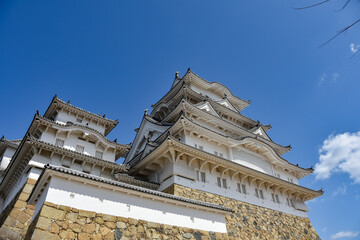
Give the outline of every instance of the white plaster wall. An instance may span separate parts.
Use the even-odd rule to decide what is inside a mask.
[[[90,122],[89,119],[83,118],[82,123],[79,123],[76,121],[77,119],[76,115],[73,113],[71,113],[63,111],[59,111],[56,117],[55,118],[55,122],[61,123],[62,124],[66,124],[67,122],[71,122],[74,124],[82,125],[86,126],[87,123],[88,125],[88,127],[92,128],[98,131],[103,134],[105,133],[105,127],[103,126],[101,126],[93,122]],[[79,118],[81,118],[80,116]]]
[[[9,148],[8,146],[4,152],[1,159],[0,166],[0,170],[2,170],[6,169],[8,165],[10,162],[10,161],[16,150],[12,148]]]
[[[129,195],[125,193],[97,187],[89,184],[84,184],[55,177],[52,177],[49,185],[49,189],[46,195],[45,201],[76,208],[100,213],[145,220],[158,223],[198,229],[206,231],[226,232],[226,227],[224,215],[219,213],[210,212],[193,208],[184,207],[156,200],[152,200],[145,197],[141,198],[133,195]]]
[[[202,138],[198,138],[194,136],[191,136],[187,135],[185,139],[185,144],[186,144],[190,146],[195,147],[195,144],[203,146],[203,151],[205,151],[211,154],[214,154],[215,150],[216,151],[223,154],[223,158],[229,159],[228,152],[228,148],[227,148],[223,145],[220,146],[215,143],[216,142],[206,140]]]
[[[299,211],[294,208],[287,205],[286,196],[281,194],[277,192],[279,196],[280,204],[272,201],[271,195],[272,191],[270,189],[268,192],[263,188],[264,199],[257,198],[255,195],[255,185],[250,186],[248,182],[242,183],[246,185],[246,190],[247,194],[244,194],[237,191],[237,183],[239,183],[238,179],[231,180],[227,173],[222,177],[226,179],[228,188],[226,189],[222,187],[217,187],[217,177],[221,175],[216,172],[210,175],[210,171],[207,166],[202,169],[206,174],[206,182],[204,183],[196,180],[196,172],[197,168],[186,170],[186,165],[185,161],[179,160],[175,168],[182,169],[182,175],[187,174],[191,175],[194,181],[180,176],[173,176],[162,183],[159,188],[159,192],[163,190],[175,183],[181,185],[192,188],[239,200],[245,202],[290,214],[303,217],[308,217],[306,212]]]
[[[190,84],[190,88],[196,92],[198,93],[202,93],[205,96],[206,95],[210,97],[212,99],[216,101],[218,101],[222,99],[223,99],[224,96],[220,96],[208,90],[200,88],[197,86],[193,84]]]
[[[224,136],[225,135],[226,137],[227,133],[213,126],[213,124],[207,123],[201,120],[192,118],[192,121],[197,124],[211,130],[220,134]]]
[[[233,159],[231,160],[237,163],[248,167],[267,174],[269,175],[273,175],[272,167],[271,166],[270,162],[260,155],[255,153],[253,153],[243,148],[238,147],[240,148],[234,148],[232,149],[233,155]]]
[[[292,181],[293,183],[298,185],[299,184],[298,179],[298,178],[288,172],[285,171],[281,169],[274,169],[274,176],[277,176],[275,175],[276,173],[280,174],[280,179],[287,181],[289,181],[288,178],[292,179]]]
[[[78,138],[78,135],[74,134],[68,134],[70,135],[66,138],[60,137],[57,138],[64,140],[64,148],[75,151],[76,149],[76,145],[79,145],[84,146],[84,154],[90,155],[91,156],[95,156],[95,154],[97,150],[101,151],[102,150],[96,148],[94,144],[87,141],[82,140]],[[55,144],[56,140],[55,136],[53,133],[49,132],[43,132],[40,138],[41,141],[47,142],[53,144]],[[105,160],[114,162],[115,160],[115,155],[113,152],[107,151],[103,153],[103,159]]]

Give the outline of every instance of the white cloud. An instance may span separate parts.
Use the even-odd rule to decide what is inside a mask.
[[[353,237],[357,237],[359,234],[359,232],[346,231],[343,231],[339,232],[331,236],[331,239],[336,239],[348,237],[353,238]]]
[[[319,80],[318,86],[321,86],[323,82],[324,82],[326,78],[326,74],[324,73],[323,73]]]
[[[343,186],[339,186],[333,193],[332,195],[333,197],[339,195],[345,195],[347,190],[347,187],[344,183]]]
[[[352,44],[351,42],[350,47],[351,52],[355,54],[356,53],[360,50],[360,45],[355,45],[353,42]]]
[[[316,176],[316,179],[328,179],[332,173],[337,172],[344,172],[349,174],[351,179],[353,179],[355,183],[360,183],[360,132],[352,133],[346,132],[341,134],[331,135],[324,141],[322,146],[319,151],[320,156],[319,159],[320,160],[315,166],[314,172]]]
[[[336,81],[339,76],[339,73],[333,73],[332,76],[332,80],[335,81]]]

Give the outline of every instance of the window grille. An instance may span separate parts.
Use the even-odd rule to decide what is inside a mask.
[[[76,151],[80,153],[83,153],[84,151],[84,146],[78,145],[76,145]]]
[[[60,139],[56,139],[55,146],[62,147],[64,146],[64,140]]]
[[[103,152],[97,151],[96,150],[95,157],[101,159],[103,158]]]

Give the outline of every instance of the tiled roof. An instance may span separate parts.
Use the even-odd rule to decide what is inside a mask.
[[[9,140],[4,137],[3,136],[0,140],[0,142],[2,142],[6,145],[11,147],[16,148],[18,147],[22,140],[23,139]]]

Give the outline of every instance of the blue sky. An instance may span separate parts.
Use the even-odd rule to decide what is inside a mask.
[[[23,137],[37,109],[43,114],[55,93],[64,100],[95,113],[106,114],[108,118],[119,119],[120,123],[108,137],[123,143],[130,143],[135,135],[134,129],[139,126],[144,109],[148,108],[170,89],[175,71],[180,71],[181,77],[189,66],[197,74],[210,81],[217,81],[229,87],[236,96],[253,101],[242,113],[265,124],[272,124],[273,128],[268,132],[274,141],[284,145],[292,144],[293,149],[285,158],[304,167],[318,166],[319,172],[302,180],[303,185],[316,189],[324,188],[324,196],[308,203],[310,219],[322,239],[359,239],[360,225],[360,168],[359,164],[360,150],[359,121],[360,54],[352,58],[352,50],[360,48],[360,26],[356,26],[324,47],[318,48],[340,29],[355,21],[359,16],[360,4],[354,0],[343,12],[336,12],[344,2],[334,1],[320,7],[299,11],[291,8],[315,3],[311,1],[260,0],[256,1],[186,1],[135,1],[67,1],[41,1],[1,0],[0,5],[0,101],[2,112],[0,120],[0,133],[11,139]]]

